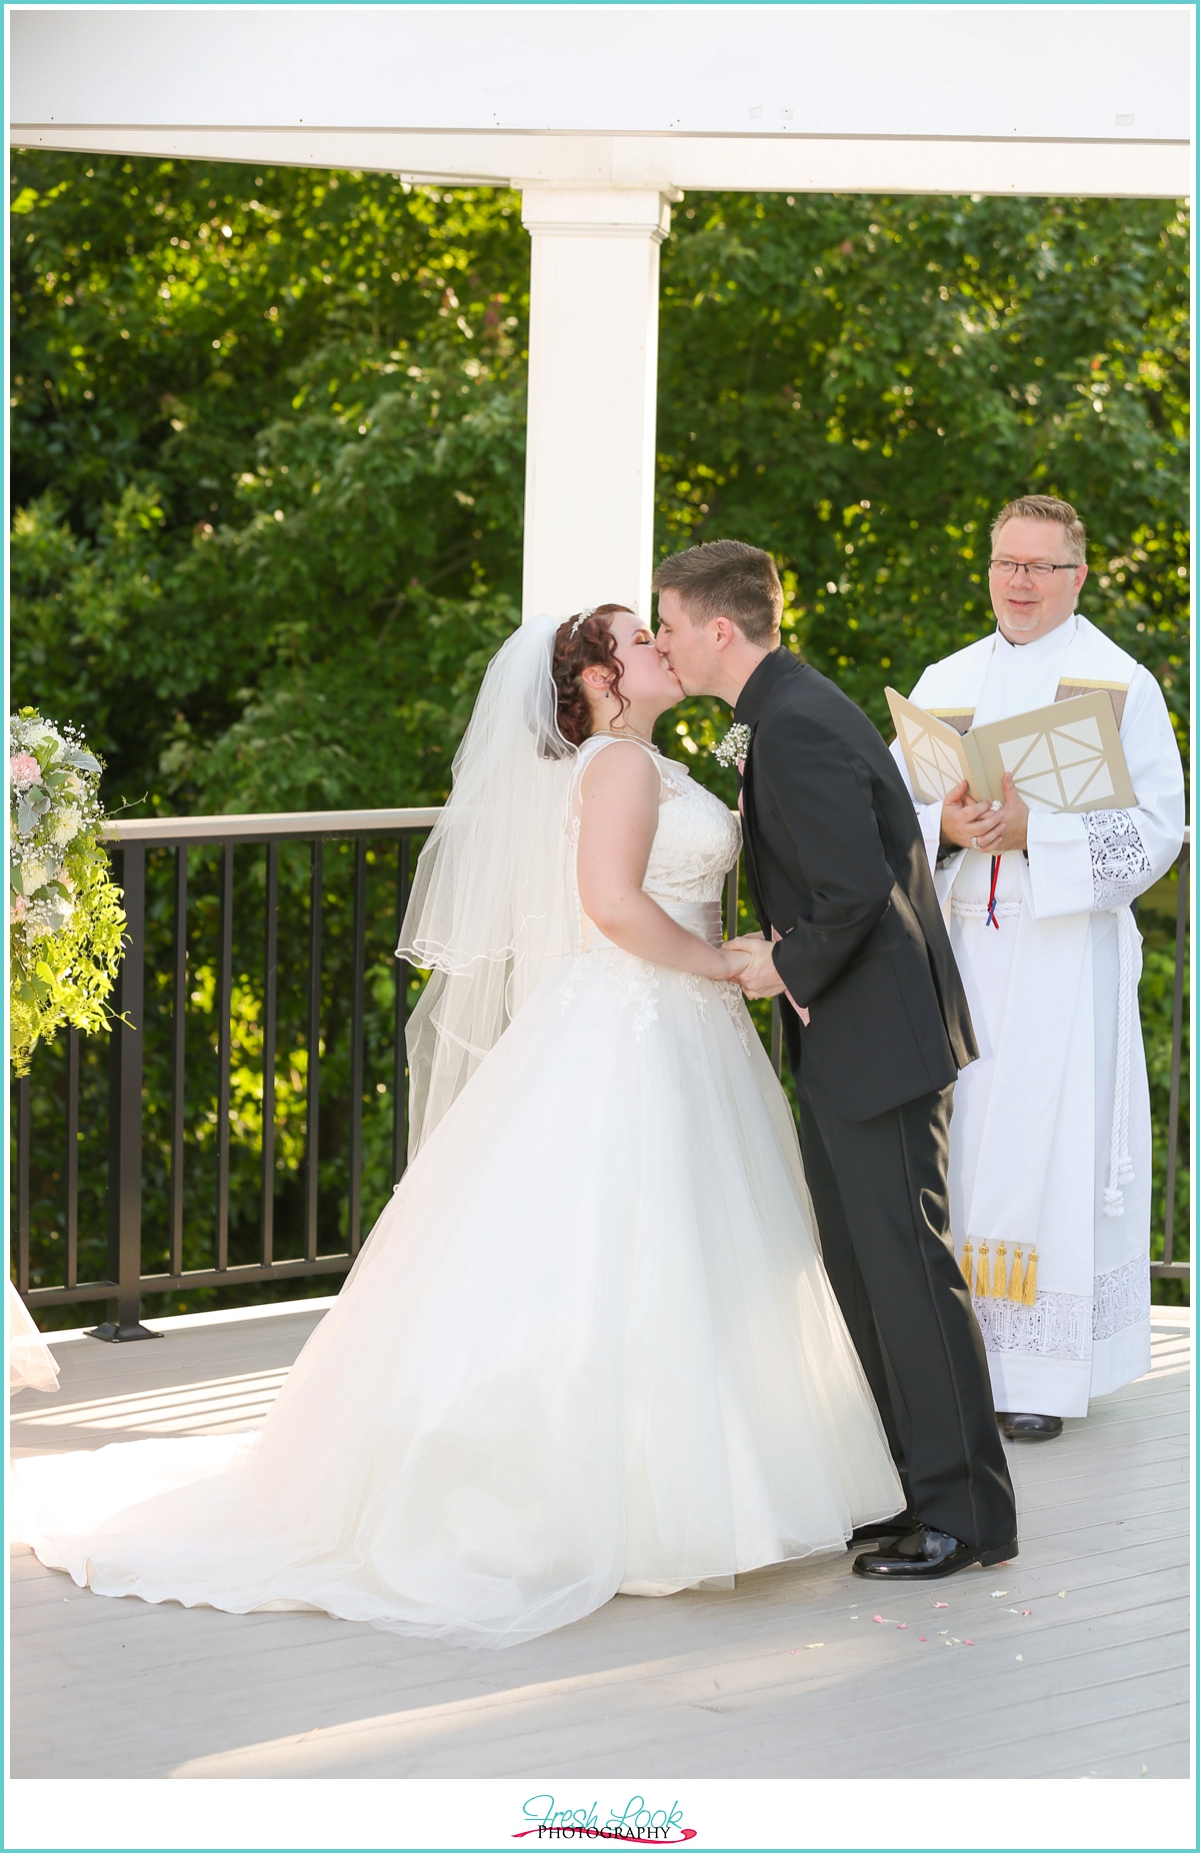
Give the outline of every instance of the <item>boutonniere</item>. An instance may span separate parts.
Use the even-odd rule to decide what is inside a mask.
[[[751,742],[752,735],[750,727],[743,723],[735,723],[717,745],[711,749],[719,764],[727,769],[746,759]]]

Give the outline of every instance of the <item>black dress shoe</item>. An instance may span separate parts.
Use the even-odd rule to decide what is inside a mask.
[[[1040,1441],[1058,1437],[1063,1433],[1064,1421],[1062,1417],[1031,1413],[1010,1412],[1001,1417],[1002,1433],[1010,1440]]]
[[[850,1545],[861,1543],[895,1539],[911,1531],[918,1522],[912,1513],[902,1513],[889,1520],[870,1523],[855,1528],[850,1539]]]
[[[978,1547],[962,1543],[951,1535],[923,1525],[919,1526],[893,1543],[859,1555],[852,1564],[854,1573],[868,1578],[895,1580],[934,1580],[951,1575],[974,1564],[987,1567],[1015,1558],[1019,1549],[1016,1538],[999,1547]]]

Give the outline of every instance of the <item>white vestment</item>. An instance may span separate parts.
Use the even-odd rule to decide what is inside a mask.
[[[1154,676],[1078,614],[1046,636],[1017,647],[996,632],[924,671],[910,698],[960,728],[1008,718],[1092,686],[1111,690],[1137,805],[1080,814],[1030,809],[1027,851],[1003,854],[997,874],[993,925],[987,921],[992,857],[965,850],[937,863],[941,803],[917,806],[982,1055],[959,1076],[951,1132],[951,1215],[957,1250],[1005,1245],[1009,1266],[1018,1246],[1038,1254],[1035,1303],[976,1296],[998,1410],[1082,1417],[1091,1397],[1110,1393],[1149,1368],[1149,1238],[1152,1148],[1148,1084],[1136,999],[1141,943],[1128,905],[1170,870],[1183,840],[1184,800],[1181,760],[1162,693]]]

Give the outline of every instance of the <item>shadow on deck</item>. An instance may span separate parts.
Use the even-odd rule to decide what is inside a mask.
[[[522,1647],[488,1653],[384,1634],[363,1625],[311,1614],[232,1615],[92,1596],[15,1547],[12,1566],[12,1774],[14,1778],[577,1777],[636,1774],[640,1777],[1186,1777],[1189,1766],[1189,1311],[1154,1309],[1154,1366],[1145,1378],[1100,1403],[1057,1442],[1009,1449],[1020,1504],[1022,1556],[1009,1567],[964,1573],[929,1592],[888,1591],[881,1619],[875,1592],[850,1576],[849,1557],[754,1572],[732,1592],[694,1591],[659,1600],[619,1597],[580,1623]],[[27,1391],[12,1402],[13,1455],[167,1434],[212,1434],[255,1425],[326,1304],[308,1301],[303,1311],[161,1322],[166,1342],[113,1347],[75,1338],[56,1343],[62,1386],[54,1398]]]

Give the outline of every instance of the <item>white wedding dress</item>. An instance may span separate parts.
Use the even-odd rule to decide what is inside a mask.
[[[615,948],[579,913],[573,955],[556,961],[423,1144],[257,1435],[136,1442],[19,1462],[16,1531],[44,1561],[100,1593],[227,1609],[313,1608],[396,1631],[494,1647],[522,1641],[585,1616],[619,1592],[656,1596],[788,1559],[843,1551],[853,1525],[893,1515],[904,1502],[880,1423],[820,1260],[793,1119],[736,988],[653,966]],[[722,882],[738,851],[737,821],[677,763],[659,759],[662,803],[645,888],[680,922],[719,941]],[[570,780],[576,826],[581,772],[610,739],[585,744]]]

